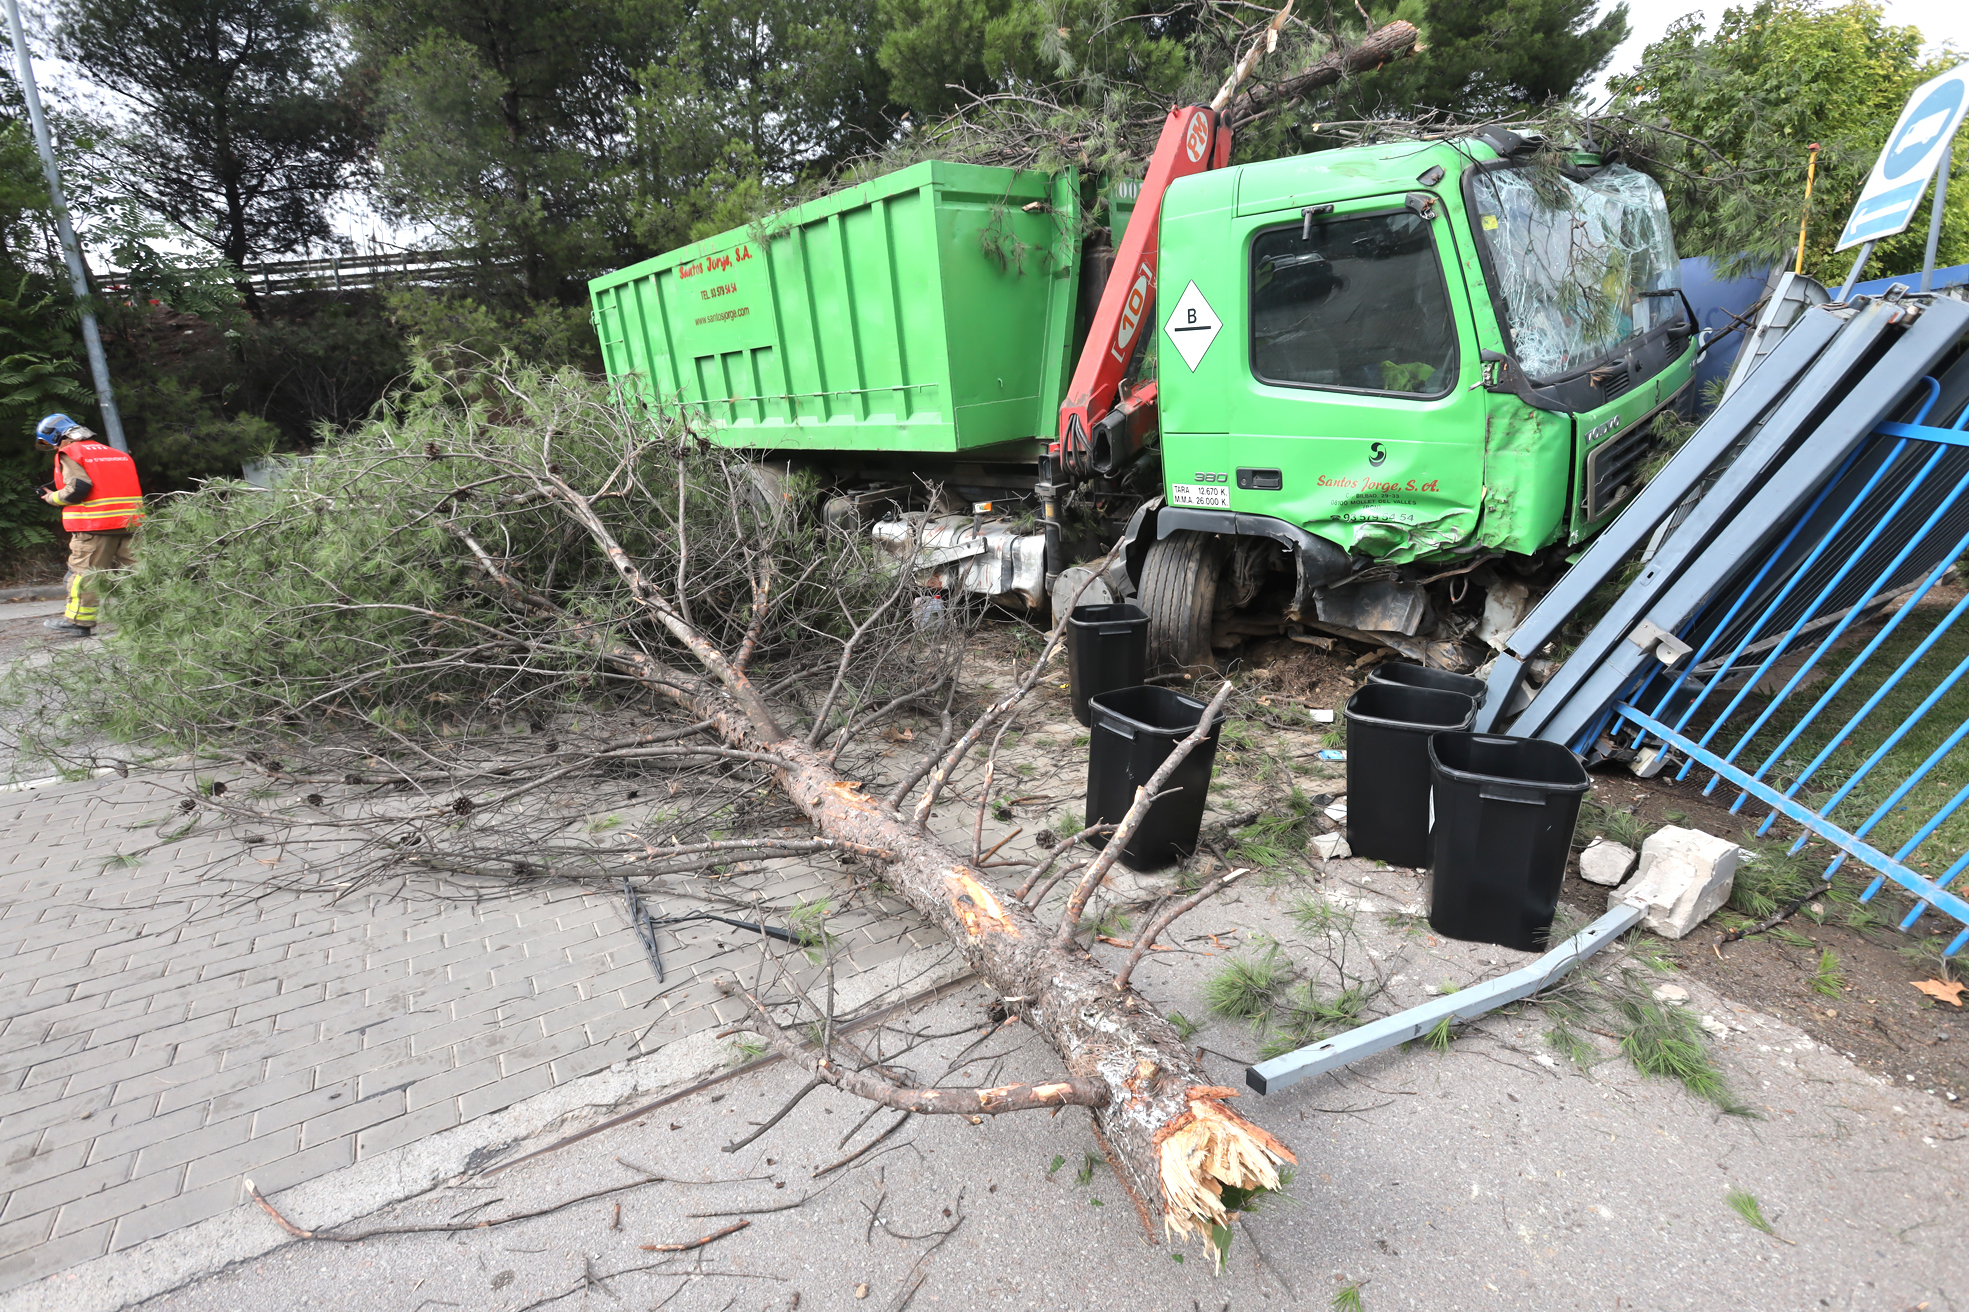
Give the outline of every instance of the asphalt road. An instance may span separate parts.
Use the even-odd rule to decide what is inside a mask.
[[[726,1309],[1323,1307],[1350,1284],[1366,1309],[1944,1309],[1969,1307],[1961,1144],[1969,1124],[1946,1104],[1885,1084],[1791,1027],[1690,985],[1691,1004],[1727,1029],[1717,1060],[1757,1119],[1728,1116],[1669,1081],[1643,1078],[1600,1037],[1603,1060],[1583,1071],[1556,1057],[1542,1037],[1551,1020],[1537,1007],[1480,1021],[1443,1053],[1398,1049],[1264,1099],[1246,1094],[1241,1109],[1289,1143],[1301,1162],[1288,1200],[1242,1223],[1221,1276],[1196,1245],[1150,1244],[1112,1171],[1094,1163],[1084,1113],[1007,1115],[975,1126],[960,1118],[912,1118],[849,1168],[813,1177],[895,1120],[886,1110],[849,1136],[868,1104],[822,1088],[751,1146],[727,1156],[718,1147],[780,1107],[805,1081],[784,1064],[757,1071],[502,1173],[466,1178],[378,1215],[373,1224],[472,1224],[658,1175],[667,1177],[529,1221],[445,1234],[377,1237],[350,1246],[303,1240],[141,1304],[145,1312],[226,1312],[277,1305],[325,1309]],[[1420,895],[1412,875],[1338,864],[1324,891],[1351,900],[1364,949],[1403,1006],[1439,979],[1459,982],[1513,966],[1518,955],[1395,930],[1380,917]],[[986,993],[975,985],[904,1022],[911,1031],[952,1034],[899,1057],[923,1081],[994,1083],[1054,1074],[1058,1059],[1018,1025],[977,1043]],[[1193,951],[1156,955],[1137,983],[1164,1006],[1204,1017],[1200,987],[1231,945],[1275,934],[1298,963],[1314,964],[1284,913],[1297,892],[1248,888],[1238,902],[1196,912]],[[1218,1021],[1198,1033],[1223,1084],[1239,1085],[1257,1042],[1245,1025]],[[1733,1188],[1753,1194],[1778,1237],[1756,1232],[1726,1202]],[[750,1226],[696,1251],[663,1255],[639,1246],[688,1242],[741,1220]],[[550,1136],[514,1146],[502,1161],[550,1141]]]

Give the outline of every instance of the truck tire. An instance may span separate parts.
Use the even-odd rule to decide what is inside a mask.
[[[1148,665],[1152,673],[1176,673],[1208,667],[1213,659],[1211,642],[1220,580],[1225,553],[1221,537],[1189,531],[1178,531],[1152,544],[1144,561],[1138,591],[1138,603],[1148,616]]]

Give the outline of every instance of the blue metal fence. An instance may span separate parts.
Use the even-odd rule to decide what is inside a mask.
[[[1884,422],[1847,455],[1774,542],[1740,563],[1676,635],[1690,649],[1685,656],[1638,678],[1574,747],[1585,752],[1609,728],[1620,746],[1675,762],[1677,777],[1706,776],[1706,792],[1735,792],[1732,808],[1762,807],[1762,834],[1786,817],[1797,826],[1794,853],[1815,835],[1836,849],[1824,874],[1829,880],[1850,855],[1878,872],[1861,896],[1870,902],[1891,878],[1915,899],[1899,927],[1910,931],[1933,909],[1969,926],[1969,906],[1955,886],[1969,865],[1969,784],[1969,753],[1956,754],[1969,732],[1969,626],[1960,625],[1969,595],[1950,569],[1969,552],[1969,408],[1943,426],[1929,423],[1944,388],[1932,377],[1923,380],[1911,422]],[[1969,928],[1961,928],[1945,949],[1953,955],[1969,944]]]

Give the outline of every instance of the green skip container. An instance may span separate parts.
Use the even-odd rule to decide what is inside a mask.
[[[708,436],[727,445],[788,452],[831,451],[1006,455],[1005,444],[1053,436],[1070,365],[1080,251],[1078,181],[1071,169],[1061,175],[936,161],[921,163],[593,280],[589,290],[608,375],[646,403],[690,407],[714,422]]]

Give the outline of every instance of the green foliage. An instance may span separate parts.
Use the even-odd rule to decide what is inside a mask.
[[[798,182],[830,174],[850,158],[889,136],[898,111],[889,102],[889,78],[876,58],[882,30],[878,0],[709,0],[667,39],[657,61],[639,74],[639,90],[629,102],[635,185],[627,217],[638,242],[658,251],[743,224],[752,216],[778,206]]]
[[[1307,896],[1296,902],[1290,911],[1291,917],[1300,928],[1310,933],[1328,933],[1342,928],[1351,923],[1352,913],[1339,910],[1330,902],[1318,896]]]
[[[1081,1168],[1075,1179],[1076,1186],[1085,1187],[1091,1184],[1096,1168],[1103,1164],[1102,1158],[1089,1149],[1085,1154]]]
[[[1064,1164],[1065,1160],[1064,1156],[1055,1154],[1045,1171],[1047,1178],[1051,1179],[1061,1168]]]
[[[1260,1046],[1261,1057],[1270,1058],[1316,1042],[1334,1032],[1358,1026],[1369,995],[1365,987],[1355,984],[1329,996],[1310,981],[1299,981],[1278,995],[1276,1005],[1267,1018],[1270,1032]]]
[[[810,961],[818,963],[836,939],[825,930],[825,918],[834,910],[832,898],[824,897],[812,902],[803,901],[786,915],[787,927],[799,941]]]
[[[1768,265],[1788,258],[1796,246],[1810,144],[1820,143],[1805,266],[1816,279],[1837,285],[1853,258],[1831,250],[1854,200],[1912,88],[1961,59],[1946,49],[1924,60],[1919,30],[1886,23],[1882,6],[1869,0],[1761,0],[1725,10],[1715,33],[1706,37],[1698,15],[1680,20],[1646,50],[1640,68],[1611,78],[1615,111],[1640,124],[1660,124],[1693,140],[1662,138],[1653,171],[1668,195],[1681,254],[1711,256],[1733,267]],[[1925,205],[1906,234],[1881,243],[1872,257],[1875,274],[1919,269],[1928,221]],[[1969,188],[1954,188],[1946,211],[1940,265],[1969,261]],[[1959,177],[1969,159],[1969,140],[1957,139],[1954,167]]]
[[[718,0],[689,8],[610,0],[576,6],[461,7],[447,0],[350,0],[342,6],[357,50],[375,71],[381,198],[390,214],[432,226],[447,243],[518,257],[522,296],[534,301],[576,297],[579,279],[776,209],[792,184],[824,173],[891,134],[886,79],[873,54],[881,39],[873,0]]]
[[[1574,978],[1541,997],[1554,1026],[1546,1034],[1547,1041],[1584,1070],[1601,1060],[1598,1050],[1578,1031],[1590,1027],[1615,1037],[1623,1053],[1643,1075],[1677,1080],[1692,1094],[1714,1103],[1727,1114],[1755,1118],[1755,1111],[1735,1099],[1710,1053],[1709,1040],[1696,1014],[1687,1008],[1667,1005],[1654,998],[1641,972],[1627,968],[1602,979]]]
[[[1445,1016],[1420,1039],[1424,1046],[1439,1054],[1446,1053],[1455,1039],[1452,1031],[1453,1019]]]
[[[1171,1012],[1167,1018],[1177,1032],[1180,1038],[1186,1042],[1194,1036],[1202,1027],[1201,1023],[1190,1018],[1179,1012]]]
[[[1268,872],[1283,870],[1302,858],[1312,833],[1313,808],[1308,798],[1295,786],[1285,800],[1285,805],[1238,831],[1230,855],[1233,863],[1251,866]]]
[[[1569,1023],[1563,1020],[1546,1032],[1545,1038],[1550,1045],[1558,1050],[1581,1071],[1589,1070],[1601,1060],[1600,1052]]]
[[[1754,1229],[1768,1235],[1775,1236],[1774,1226],[1764,1217],[1760,1204],[1753,1194],[1740,1188],[1732,1187],[1726,1192],[1726,1202],[1729,1208]]]
[[[622,408],[602,385],[576,374],[518,370],[447,380],[424,366],[386,412],[349,433],[330,437],[277,491],[247,494],[234,483],[213,483],[162,504],[147,521],[139,565],[111,591],[120,633],[95,656],[13,688],[14,695],[57,698],[89,688],[71,704],[95,729],[53,714],[27,717],[45,738],[92,731],[132,741],[248,743],[297,752],[329,735],[354,736],[369,751],[394,755],[408,733],[495,732],[511,718],[543,723],[610,685],[608,668],[585,634],[621,635],[661,660],[688,662],[688,653],[628,598],[627,585],[600,551],[571,549],[566,514],[541,499],[512,503],[549,447],[561,477],[594,489],[631,471],[639,494],[597,501],[595,509],[626,551],[656,578],[674,579],[680,566],[706,637],[729,649],[740,642],[748,618],[729,602],[743,579],[728,555],[706,548],[679,562],[680,536],[774,552],[813,568],[805,580],[781,584],[788,617],[764,631],[766,653],[785,648],[894,587],[857,539],[798,522],[748,493],[741,466],[721,449],[678,444],[672,427]],[[464,539],[498,542],[509,564],[577,623],[502,608]],[[685,479],[683,534],[676,523],[678,478]],[[483,647],[489,631],[509,635],[496,650]]]
[[[575,6],[462,7],[445,0],[351,0],[340,7],[359,55],[375,70],[380,200],[391,215],[435,228],[444,243],[517,255],[525,297],[553,299],[572,273],[613,263],[626,223],[628,99],[638,91],[637,70],[654,63],[670,30],[662,10],[618,0]]]
[[[1266,1019],[1276,1004],[1279,992],[1290,979],[1291,965],[1275,945],[1253,955],[1233,958],[1216,974],[1206,981],[1202,992],[1213,1013],[1227,1018],[1254,1021]]]
[[[1372,6],[1376,25],[1401,17],[1421,28],[1423,49],[1415,56],[1361,76],[1341,100],[1349,117],[1369,117],[1434,109],[1470,119],[1517,115],[1570,97],[1588,77],[1604,66],[1628,32],[1626,3],[1609,6],[1603,15],[1596,0],[1404,0],[1400,4]]]
[[[486,303],[470,295],[410,287],[384,292],[382,300],[389,321],[410,345],[450,373],[470,369],[503,353],[548,370],[572,365],[598,374],[602,366],[588,306],[560,306],[550,302]]]
[[[43,277],[22,270],[11,274],[0,263],[0,553],[17,553],[54,542],[60,525],[59,512],[36,499],[32,490],[51,478],[51,461],[46,448],[37,448],[29,436],[33,424],[50,410],[85,410],[92,397],[77,380],[76,363],[68,349],[73,340],[71,316],[61,309]]]
[[[1347,1284],[1336,1290],[1331,1299],[1329,1305],[1333,1312],[1362,1312],[1364,1306],[1360,1284]]]
[[[166,375],[123,388],[123,402],[132,420],[131,433],[142,440],[133,443],[147,494],[191,487],[196,479],[238,477],[243,462],[260,459],[274,450],[281,436],[270,422],[242,410],[229,416],[211,400],[179,379]]]
[[[1836,953],[1829,948],[1820,953],[1817,966],[1809,983],[1811,990],[1821,995],[1835,998],[1840,997],[1846,989],[1846,979]]]
[[[91,242],[107,247],[129,296],[113,299],[97,311],[113,323],[128,327],[131,320],[141,321],[152,303],[160,303],[230,329],[241,319],[239,286],[245,277],[234,262],[222,257],[198,259],[184,254],[184,247],[196,244],[197,234],[146,213],[133,196],[108,192],[91,207]],[[96,188],[106,190],[108,183],[98,178]]]
[[[356,99],[344,89],[326,9],[307,0],[61,0],[55,7],[59,51],[119,103],[120,115],[102,123],[101,166],[115,177],[117,189],[206,243],[231,264],[297,250],[329,238],[328,204],[352,179],[364,145]]]
[[[1734,1099],[1710,1054],[1707,1038],[1696,1015],[1686,1008],[1667,1005],[1630,990],[1615,999],[1615,1009],[1627,1028],[1619,1043],[1622,1052],[1644,1076],[1676,1079],[1693,1094],[1716,1104],[1728,1114],[1750,1116],[1755,1113]]]
[[[1631,811],[1586,800],[1582,802],[1573,840],[1574,847],[1583,848],[1595,837],[1604,838],[1638,851],[1648,832],[1647,824]]]
[[[1196,12],[1135,0],[1119,4],[1084,0],[880,0],[875,7],[885,29],[877,59],[891,77],[896,101],[931,119],[971,102],[972,97],[1022,87],[1064,83],[1085,104],[1100,106],[1103,94],[1118,85],[1142,89],[1152,101],[1173,102],[1191,77],[1192,41],[1199,31]]]

